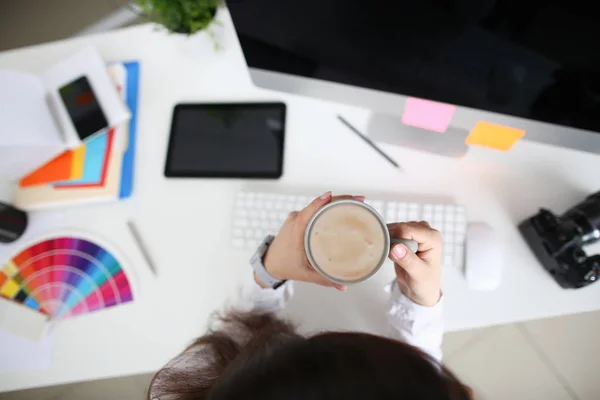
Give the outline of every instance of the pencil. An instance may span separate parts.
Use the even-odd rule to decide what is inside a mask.
[[[133,221],[128,221],[127,224],[134,240],[138,246],[145,260],[154,276],[157,276],[157,270],[155,264],[150,256],[148,251]]]
[[[385,153],[372,141],[368,137],[364,135],[341,116],[339,114],[337,117],[341,122],[370,146],[382,156],[389,162],[397,168],[402,170],[399,164],[398,164],[389,156]]]

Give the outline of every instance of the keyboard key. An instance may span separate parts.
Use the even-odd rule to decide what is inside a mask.
[[[280,229],[281,225],[280,223],[275,221],[271,221],[269,228],[270,229],[275,232],[276,232]]]
[[[249,221],[246,219],[236,219],[234,222],[234,226],[244,228],[248,226],[249,226]]]
[[[241,239],[237,238],[239,239],[234,239],[232,240],[232,244],[234,248],[239,248],[237,249],[245,248],[245,244],[246,244],[245,240]]]
[[[235,216],[243,218],[246,218],[248,215],[248,210],[244,208],[236,208],[235,212]]]
[[[408,220],[408,213],[404,211],[402,212],[398,212],[396,216],[396,221],[394,222],[407,222]]]
[[[450,255],[448,255],[444,257],[444,261],[443,264],[447,267],[452,267],[453,265],[453,257]]]
[[[236,237],[242,237],[244,233],[244,231],[243,230],[238,228],[234,228],[232,231],[233,236]]]
[[[376,200],[372,202],[372,206],[376,209],[379,210],[383,208],[383,202],[381,201]]]

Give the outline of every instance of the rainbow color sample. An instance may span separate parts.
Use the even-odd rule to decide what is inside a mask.
[[[54,320],[83,314],[133,301],[133,295],[130,283],[120,263],[111,253],[102,247],[87,240],[75,237],[58,237],[41,241],[22,251],[6,263],[0,272],[0,295],[48,315]]]

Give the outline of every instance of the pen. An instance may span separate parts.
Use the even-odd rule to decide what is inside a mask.
[[[389,162],[397,168],[402,170],[399,164],[396,163],[391,157],[386,154],[372,141],[368,137],[364,135],[360,132],[340,115],[337,115],[338,119],[348,128],[362,139]]]
[[[129,229],[145,260],[154,276],[157,276],[157,270],[155,265],[140,235],[138,230],[133,221],[129,220],[127,223]]]

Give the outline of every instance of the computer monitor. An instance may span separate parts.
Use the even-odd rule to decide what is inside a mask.
[[[526,139],[592,152],[600,153],[600,32],[600,8],[593,2],[578,0],[530,1],[494,0],[229,0],[228,5],[253,81],[257,86],[365,107],[390,118],[383,126],[402,115],[407,96],[457,105],[450,127],[459,136],[481,120],[527,130]]]

